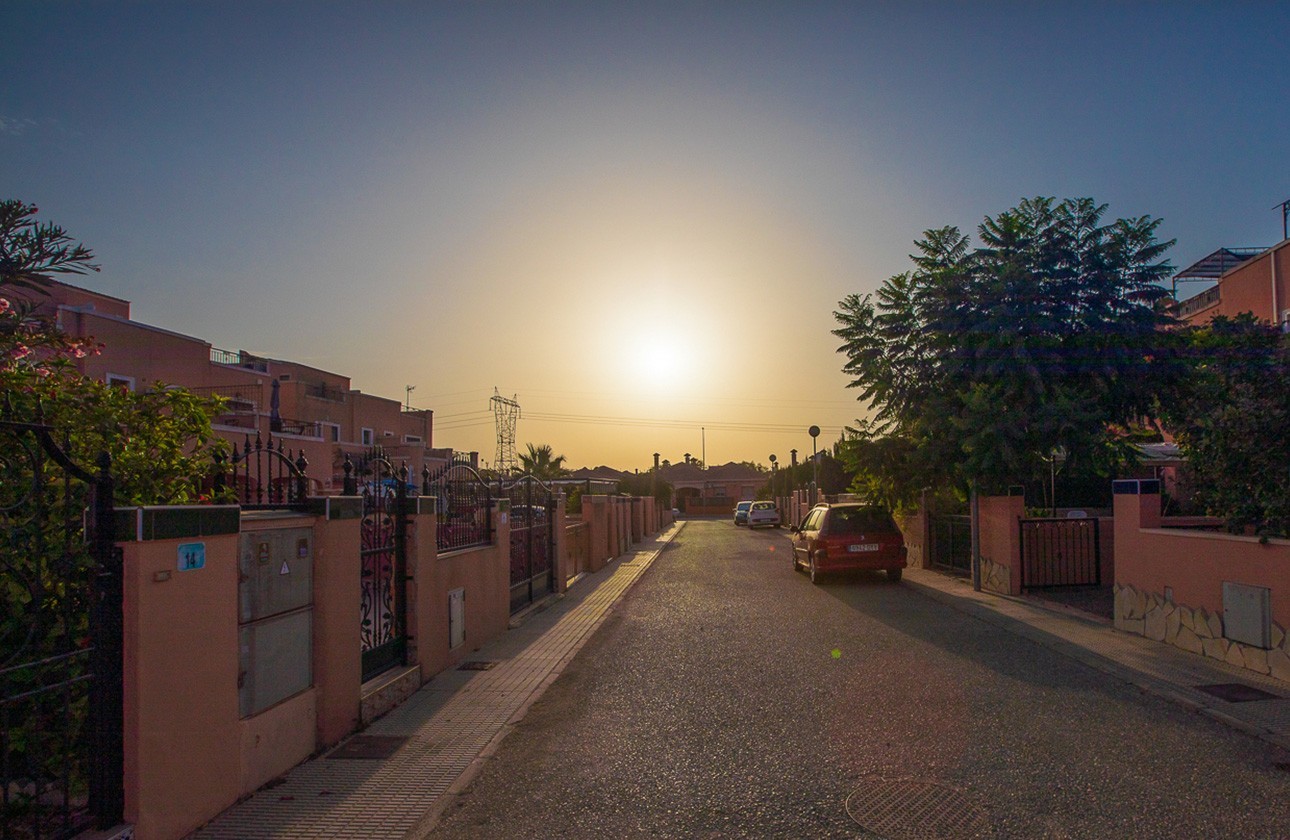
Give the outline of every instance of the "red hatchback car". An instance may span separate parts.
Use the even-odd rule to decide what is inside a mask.
[[[907,553],[902,534],[886,508],[864,503],[819,504],[811,510],[800,526],[790,528],[795,570],[807,569],[812,583],[818,583],[823,573],[857,570],[884,570],[889,580],[895,582],[901,579]]]

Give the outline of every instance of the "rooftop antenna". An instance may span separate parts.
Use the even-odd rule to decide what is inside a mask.
[[[495,417],[496,435],[496,458],[494,466],[498,473],[504,475],[517,472],[515,449],[516,424],[521,414],[516,394],[512,400],[502,397],[495,386],[495,394],[489,400]]]
[[[1290,238],[1290,199],[1289,199],[1273,207],[1272,209],[1281,208],[1283,216],[1283,240]]]
[[[410,406],[410,394],[417,387],[414,385],[405,385],[405,404],[404,411],[411,411]]]

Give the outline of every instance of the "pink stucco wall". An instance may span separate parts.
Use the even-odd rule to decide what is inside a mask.
[[[1005,594],[1017,595],[1021,593],[1020,519],[1024,514],[1024,498],[1020,496],[984,496],[979,498],[980,535],[979,540],[981,557],[1008,569],[1008,579]]]
[[[124,544],[124,666],[126,819],[135,825],[135,836],[143,840],[179,837],[216,815],[240,796],[241,767],[238,704],[238,598],[237,535],[206,538],[206,567],[195,571],[176,571],[178,539]]]
[[[420,666],[423,681],[458,663],[471,652],[506,632],[509,622],[509,569],[510,524],[505,505],[497,505],[491,514],[494,525],[493,541],[490,545],[439,554],[435,546],[436,516],[429,512],[415,516],[409,535],[409,574],[411,579],[408,583],[410,649],[409,658]],[[450,648],[448,603],[450,591],[464,588],[465,642],[457,648]]]
[[[1290,541],[1274,539],[1263,542],[1258,538],[1199,531],[1178,530],[1161,527],[1169,521],[1162,518],[1159,494],[1115,495],[1115,583],[1162,595],[1167,587],[1172,590],[1173,602],[1223,615],[1222,582],[1227,581],[1271,588],[1272,619],[1283,627],[1290,626]]]

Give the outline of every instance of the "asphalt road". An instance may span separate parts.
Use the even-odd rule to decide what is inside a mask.
[[[831,581],[817,587],[792,570],[785,531],[737,529],[727,521],[690,521],[525,718],[430,836],[444,838],[592,837],[957,837],[1158,838],[1290,836],[1290,774],[1287,753],[1163,701],[873,574]]]

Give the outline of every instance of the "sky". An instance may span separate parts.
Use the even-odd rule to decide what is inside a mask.
[[[349,375],[353,387],[436,411],[434,444],[495,457],[497,437],[488,399],[496,392],[521,404],[515,444],[548,444],[571,465],[647,469],[655,452],[669,460],[789,462],[789,451],[827,447],[865,411],[841,371],[833,314],[844,295],[869,292],[904,269],[921,231],[954,223],[966,231],[1028,196],[1095,197],[1113,217],[1157,216],[1179,269],[1219,247],[1273,245],[1282,238],[1281,202],[1289,198],[1290,68],[1282,58],[1290,4],[1246,2],[780,2],[605,3],[481,2],[4,2],[0,12],[0,198],[25,199],[95,252],[102,272],[71,281],[133,302],[134,319],[212,342]]]

